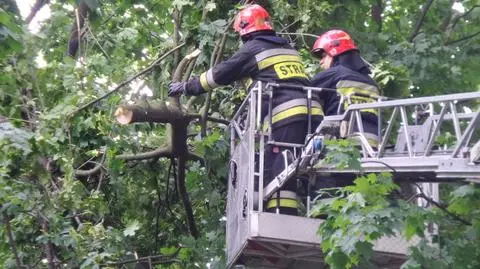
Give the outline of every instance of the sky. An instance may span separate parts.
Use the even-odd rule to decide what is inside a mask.
[[[49,6],[45,5],[36,15],[32,21],[29,25],[29,30],[34,33],[38,33],[38,32],[40,28],[41,22],[50,17],[51,12]],[[22,18],[26,18],[30,13],[32,7],[36,1],[37,0],[16,0],[18,8],[19,8]]]

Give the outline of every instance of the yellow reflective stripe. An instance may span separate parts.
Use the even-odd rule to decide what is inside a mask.
[[[272,109],[272,114],[274,115],[287,109],[299,106],[307,106],[308,101],[307,100],[306,98],[296,98],[298,99],[293,99],[282,103],[276,106]],[[314,100],[312,100],[312,107],[316,107],[321,108],[321,107],[320,103]]]
[[[280,80],[281,79],[286,79],[294,77],[299,77],[308,78],[306,74],[305,73],[303,64],[298,62],[284,62],[276,64],[275,63],[274,68],[276,73]]]
[[[294,55],[299,56],[299,54],[296,50],[292,49],[279,48],[275,49],[269,49],[261,52],[255,55],[255,58],[257,62],[258,62],[267,58],[278,55]]]
[[[270,57],[260,61],[257,63],[259,71],[260,70],[261,70],[271,66],[275,64],[288,61],[297,62],[301,63],[301,57],[294,55],[280,55],[276,56]]]
[[[350,95],[350,99],[352,104],[372,103],[378,101],[374,98],[377,94],[369,90],[362,89],[351,87],[347,88],[340,88],[336,90],[345,96]],[[361,112],[370,113],[377,115],[378,111],[375,109],[362,109]],[[372,96],[373,97],[368,97],[353,95],[353,93],[357,93],[364,94]],[[345,110],[348,108],[349,104],[346,102],[344,102],[344,106]]]
[[[302,114],[307,114],[308,110],[307,106],[297,106],[299,107],[294,107],[283,111],[276,114],[272,117],[272,124],[290,117]],[[311,115],[324,115],[323,110],[320,108],[312,107],[311,110]]]
[[[376,97],[377,96],[377,92],[374,92],[370,90],[363,89],[352,87],[349,87],[345,88],[338,88],[337,91],[344,95],[350,95],[348,94],[358,93],[373,96],[371,97]],[[374,98],[370,98],[372,99]]]
[[[211,88],[208,83],[207,80],[207,76],[206,72],[205,72],[200,75],[200,81],[202,88],[206,91],[210,90]]]
[[[368,91],[370,94],[374,93],[372,94],[378,95],[379,93],[379,91],[377,87],[373,85],[361,82],[348,80],[341,80],[336,84],[336,88],[338,89],[343,88],[354,88]]]
[[[242,82],[244,86],[245,89],[248,89],[253,83],[253,79],[251,77],[247,77],[243,79]]]
[[[274,198],[275,199],[270,199],[267,204],[267,209],[274,208],[278,207],[277,206],[277,200],[279,200],[279,207],[296,208],[298,208],[298,204],[297,200],[282,198],[278,199]]]

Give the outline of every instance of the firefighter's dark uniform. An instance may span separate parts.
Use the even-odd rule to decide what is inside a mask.
[[[200,94],[222,85],[226,85],[236,81],[248,81],[247,88],[253,86],[256,81],[293,84],[309,86],[309,80],[305,72],[299,53],[289,45],[287,40],[276,36],[273,31],[253,33],[240,49],[229,59],[215,66],[196,78],[192,78],[186,85],[186,91],[190,94]],[[307,132],[307,104],[306,93],[302,91],[283,88],[274,88],[273,93],[272,120],[272,137],[277,142],[304,144]],[[264,180],[267,185],[284,168],[282,153],[283,148],[267,146],[265,152],[265,162]],[[297,203],[292,192],[296,191],[296,181],[290,181],[280,193],[280,203],[281,211],[287,213],[296,212]],[[318,124],[321,120],[323,113],[318,97],[313,96],[312,111],[313,122]],[[263,117],[267,117],[268,107],[268,98],[264,98],[262,110]],[[277,206],[276,199],[273,199],[266,204],[267,209],[272,210]],[[284,208],[293,208],[289,210]]]
[[[345,96],[350,95],[350,99],[352,104],[375,102],[376,98],[368,97],[366,95],[375,96],[379,96],[379,90],[377,85],[373,79],[369,76],[370,71],[367,65],[360,57],[357,51],[350,51],[336,57],[330,68],[315,75],[311,82],[313,87],[318,87],[336,89],[341,94]],[[363,123],[364,134],[371,146],[376,147],[378,140],[378,112],[373,109],[361,110],[361,115]],[[320,95],[326,116],[337,115],[339,105],[341,105],[340,113],[343,113],[348,106],[348,102],[340,103],[340,95],[331,91],[323,91]],[[351,179],[343,179],[339,178],[333,179],[327,178],[323,178],[320,187],[326,188],[331,187],[339,187],[351,184]],[[365,96],[359,96],[351,95],[353,93],[360,93]],[[358,131],[355,125],[354,131]]]

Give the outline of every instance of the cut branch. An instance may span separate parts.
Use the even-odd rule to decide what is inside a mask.
[[[159,102],[161,103],[146,104],[122,105],[117,108],[114,115],[119,123],[124,125],[133,123],[138,122],[149,122],[166,123],[170,123],[174,124],[178,122],[183,120],[184,116],[182,111],[178,107],[173,104],[166,102]]]
[[[427,13],[430,7],[434,0],[427,0],[423,5],[420,13],[419,18],[416,23],[415,27],[413,31],[408,39],[409,42],[412,42],[413,40],[418,34],[422,26]]]
[[[185,43],[182,43],[164,54],[156,60],[153,62],[146,68],[142,70],[130,78],[123,82],[119,84],[119,85],[109,92],[98,98],[82,106],[73,112],[72,112],[71,116],[74,115],[80,111],[87,108],[100,101],[106,98],[112,94],[116,92],[137,78],[148,73],[165,58],[175,51],[179,49],[185,45]]]

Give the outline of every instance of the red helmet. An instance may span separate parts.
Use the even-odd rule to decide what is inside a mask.
[[[243,36],[250,33],[262,30],[273,30],[273,29],[268,12],[262,7],[260,5],[254,4],[255,5],[250,5],[240,11],[237,15],[234,24],[234,28],[236,32]]]
[[[314,54],[319,56],[323,51],[332,57],[339,55],[347,51],[354,50],[358,50],[349,34],[341,30],[331,30],[318,37],[315,42],[311,52]]]

